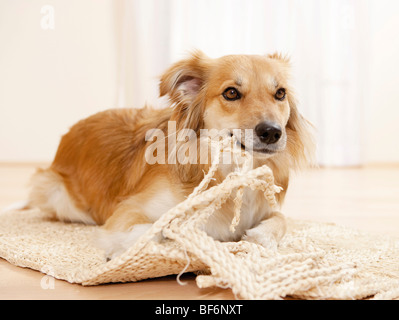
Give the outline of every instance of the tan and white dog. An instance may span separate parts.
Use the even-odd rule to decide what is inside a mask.
[[[38,207],[60,220],[103,225],[104,232],[102,241],[109,256],[114,257],[127,248],[164,213],[185,199],[202,180],[209,164],[195,163],[183,163],[149,164],[145,156],[146,150],[151,143],[145,139],[147,132],[155,128],[165,132],[166,147],[171,134],[168,130],[168,122],[175,121],[177,133],[184,129],[190,129],[198,135],[201,129],[236,130],[252,129],[254,133],[250,146],[253,151],[255,167],[267,164],[273,171],[277,185],[282,187],[284,191],[277,195],[279,204],[283,202],[289,181],[290,170],[301,168],[311,161],[314,147],[309,124],[298,112],[293,91],[290,85],[290,62],[279,54],[266,56],[246,55],[233,55],[212,59],[197,50],[186,59],[172,65],[161,77],[160,96],[168,98],[169,107],[158,109],[147,107],[140,109],[114,109],[98,113],[75,124],[62,139],[53,163],[48,169],[37,171],[32,180],[33,186],[28,205]],[[271,236],[278,240],[283,236],[285,228],[284,218],[279,212],[272,212],[261,192],[245,190],[240,222],[234,233],[229,229],[233,216],[233,202],[231,198],[211,219],[204,228],[209,235],[221,241],[236,241],[244,238],[266,245]],[[217,172],[215,184],[221,181],[228,172]],[[240,140],[242,147],[246,147],[244,141]]]

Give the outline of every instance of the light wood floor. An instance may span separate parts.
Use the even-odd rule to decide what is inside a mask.
[[[399,166],[370,167],[365,169],[319,169],[300,174],[292,178],[283,212],[286,216],[292,218],[336,223],[367,231],[371,233],[381,233],[395,236],[399,236]],[[181,287],[173,276],[136,283],[103,285],[94,287],[86,287],[70,284],[64,281],[55,280],[53,289],[43,289],[41,283],[44,275],[36,271],[16,267],[0,258],[0,299],[234,299],[231,290],[215,289],[197,289],[193,275],[186,275],[181,279],[186,281],[187,285]],[[27,195],[27,183],[36,166],[27,164],[0,164],[0,209],[14,202],[26,199]]]

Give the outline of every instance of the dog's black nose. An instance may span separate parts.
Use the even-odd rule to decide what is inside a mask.
[[[273,144],[277,142],[281,137],[282,135],[282,131],[280,126],[272,122],[266,122],[268,121],[258,124],[255,128],[255,132],[262,142],[269,144]]]

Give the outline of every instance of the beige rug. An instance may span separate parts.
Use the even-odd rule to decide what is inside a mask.
[[[228,248],[234,258],[219,265],[228,271],[211,270],[217,276],[201,275],[197,277],[197,282],[200,287],[218,286],[232,288],[237,298],[252,299],[276,299],[288,296],[305,299],[362,299],[366,298],[385,299],[399,298],[399,240],[380,236],[376,236],[329,224],[289,220],[289,231],[276,252],[270,252],[252,244],[243,242],[223,244],[223,249]],[[86,285],[95,285],[104,283],[136,281],[188,271],[209,270],[206,261],[200,257],[185,251],[172,241],[166,241],[161,245],[150,241],[143,247],[133,248],[119,258],[106,262],[103,253],[91,244],[97,227],[50,221],[39,210],[9,212],[0,216],[0,256],[15,265],[35,269],[59,279]],[[217,261],[218,251],[210,252],[215,248],[209,248],[201,254],[207,254]],[[229,263],[239,263],[241,271],[237,274]]]

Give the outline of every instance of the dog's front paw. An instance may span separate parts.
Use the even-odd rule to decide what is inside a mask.
[[[152,224],[140,224],[132,227],[131,231],[117,232],[111,232],[100,228],[96,241],[96,245],[105,251],[106,260],[108,261],[113,259],[119,256],[133,246],[141,236],[145,233],[151,228]],[[154,240],[159,242],[161,239],[161,237],[154,236]]]
[[[248,230],[247,231],[245,235],[243,236],[242,240],[258,244],[268,249],[275,251],[277,251],[278,243],[277,239],[272,235],[274,234],[268,234],[263,231],[262,228],[259,228],[255,227],[255,228]]]
[[[268,219],[264,220],[257,226],[253,228],[246,231],[246,233],[242,239],[251,242],[259,244],[266,248],[273,250],[277,250],[278,244],[283,237],[286,231],[286,222],[284,217],[281,213],[275,212]]]

